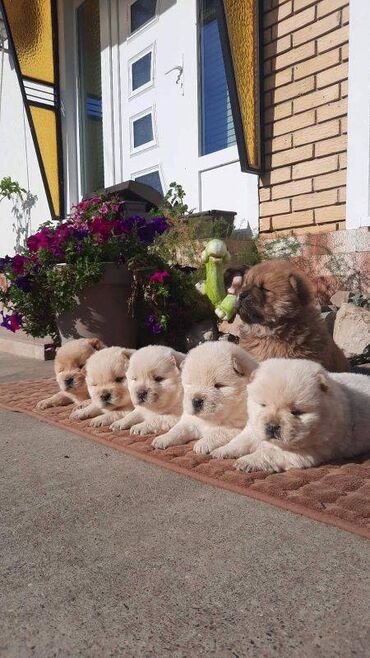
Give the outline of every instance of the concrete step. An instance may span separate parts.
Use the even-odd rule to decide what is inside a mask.
[[[51,338],[50,337],[40,338],[33,338],[29,336],[22,330],[14,333],[0,326],[0,352],[4,352],[18,356],[27,357],[44,361],[54,359],[55,353],[55,347]]]

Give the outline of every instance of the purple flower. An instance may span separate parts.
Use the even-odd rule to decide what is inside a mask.
[[[0,258],[0,272],[3,272],[7,265],[11,263],[12,262],[12,258],[10,256],[6,255],[5,257]]]
[[[162,327],[157,318],[154,314],[152,314],[147,317],[145,321],[146,327],[150,330],[155,334],[159,334],[163,331]]]
[[[161,216],[157,216],[152,218],[152,222],[151,223],[154,229],[157,234],[161,234],[168,230],[169,226],[167,221],[165,217]]]
[[[157,271],[150,276],[149,279],[150,282],[155,282],[163,284],[165,280],[165,279],[169,277],[169,272],[165,271]]]
[[[21,328],[22,324],[22,318],[19,314],[15,312],[11,314],[5,314],[1,310],[2,321],[0,324],[0,326],[6,328],[14,333]]]
[[[81,241],[89,234],[89,230],[86,228],[79,228],[77,229],[73,229],[73,233],[72,234],[75,240],[76,239],[77,241]]]
[[[24,276],[18,277],[15,281],[15,285],[24,292],[27,293],[31,291],[31,279],[30,275],[26,275]]]
[[[13,257],[12,262],[12,269],[14,273],[19,275],[23,274],[25,264],[28,260],[26,257],[19,254],[17,254]]]

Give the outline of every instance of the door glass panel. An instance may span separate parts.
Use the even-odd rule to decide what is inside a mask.
[[[154,140],[153,129],[152,117],[151,113],[133,121],[133,147],[137,148],[146,144]]]
[[[152,53],[150,52],[145,55],[133,63],[131,68],[132,82],[132,91],[134,91],[146,84],[151,82],[151,73]]]
[[[137,30],[144,25],[150,20],[155,17],[156,13],[156,0],[136,0],[131,6],[130,10],[131,26],[131,33]]]
[[[99,0],[85,0],[77,9],[78,60],[79,82],[80,137],[80,152],[82,191],[83,195],[98,190],[104,186],[103,138],[102,119],[101,63],[100,31]]]
[[[199,57],[201,96],[201,154],[203,155],[224,149],[236,143],[235,133],[228,88],[216,12],[216,0],[199,0],[200,20],[200,59]]]
[[[135,181],[148,185],[152,187],[157,191],[163,194],[163,190],[160,177],[159,171],[152,171],[154,172],[147,173],[139,176],[135,176]]]

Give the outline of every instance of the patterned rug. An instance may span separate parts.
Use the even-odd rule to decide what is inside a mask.
[[[107,428],[96,429],[89,426],[89,421],[72,421],[68,418],[72,407],[53,408],[43,411],[35,411],[36,402],[53,394],[58,389],[54,380],[35,380],[27,382],[19,382],[0,385],[0,408],[23,413],[83,437],[157,465],[212,485],[271,504],[354,533],[370,539],[370,454],[351,462],[331,464],[305,470],[294,469],[282,474],[265,474],[261,473],[243,474],[233,469],[234,460],[213,460],[206,456],[194,454],[191,443],[184,446],[171,447],[163,451],[152,449],[151,444],[152,438],[130,436],[128,432],[113,433]]]

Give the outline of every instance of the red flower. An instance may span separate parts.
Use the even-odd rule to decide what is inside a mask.
[[[155,282],[163,284],[166,278],[170,276],[168,272],[166,271],[158,271],[156,272],[150,276],[149,281],[151,282]]]
[[[12,268],[14,273],[18,275],[22,275],[24,272],[24,266],[28,259],[25,257],[19,254],[18,254],[13,257],[12,262]]]

